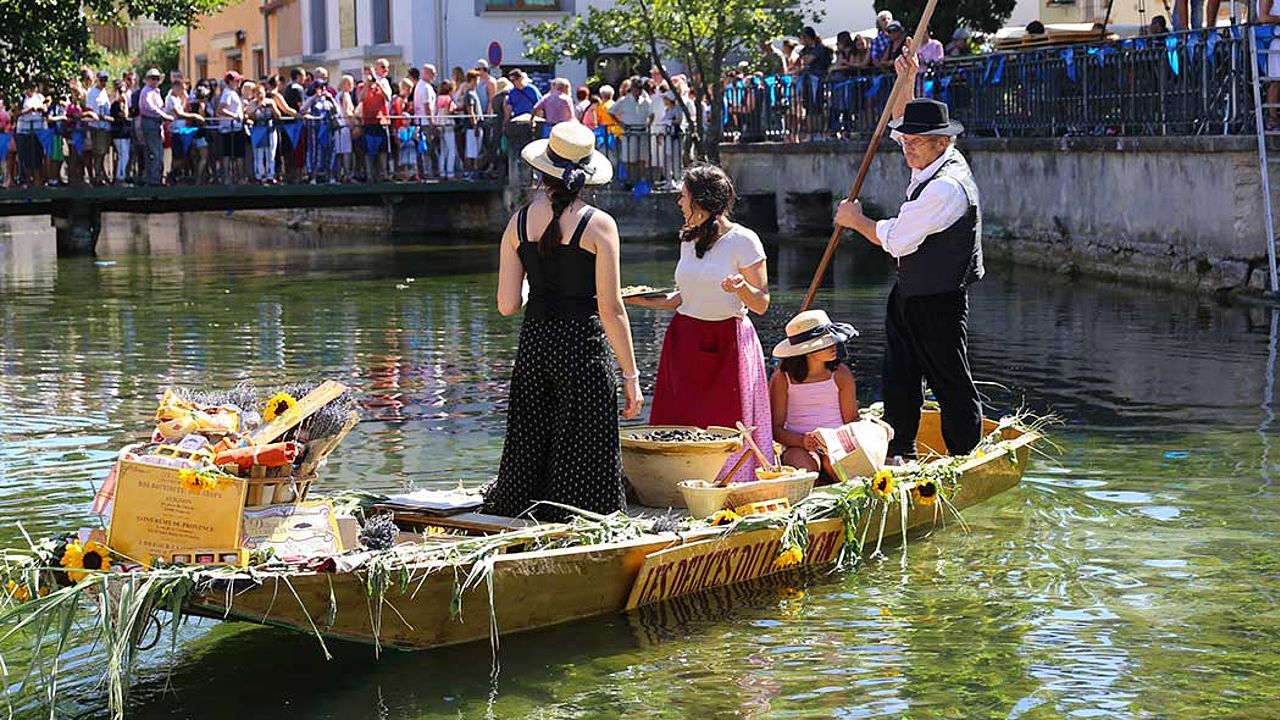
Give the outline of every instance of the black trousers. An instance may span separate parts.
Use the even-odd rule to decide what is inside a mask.
[[[982,410],[967,358],[967,294],[965,290],[925,296],[903,297],[896,286],[890,294],[886,316],[886,349],[883,373],[885,420],[894,430],[894,439],[889,443],[888,455],[914,458],[923,400],[922,380],[926,380],[941,408],[941,427],[943,438],[950,454],[964,454],[973,450],[981,439]]]

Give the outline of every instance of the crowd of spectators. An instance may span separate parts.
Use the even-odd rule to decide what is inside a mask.
[[[391,78],[389,61],[379,60],[358,78],[345,74],[333,83],[325,67],[251,79],[231,70],[219,79],[202,78],[191,83],[177,70],[148,69],[140,80],[131,70],[114,79],[106,72],[86,68],[67,88],[53,89],[31,82],[18,106],[11,110],[0,101],[0,153],[4,187],[112,185],[322,183],[496,177],[505,172],[507,163],[499,157],[501,111],[513,82],[492,76],[487,62],[481,61],[470,71],[454,68],[452,77],[439,78],[432,64],[409,69],[404,78]]]
[[[523,70],[513,68],[503,78],[482,59],[469,71],[456,66],[446,78],[431,64],[407,69],[403,78],[392,77],[388,60],[378,60],[358,78],[345,74],[333,82],[324,66],[253,79],[231,70],[219,79],[201,78],[190,84],[180,71],[111,74],[86,67],[69,87],[54,89],[33,81],[12,111],[0,100],[0,166],[4,188],[128,185],[331,183],[504,177],[511,146],[545,134],[559,122],[580,122],[596,131],[602,145],[626,165],[624,184],[668,182],[679,176],[685,123],[695,114],[680,108],[693,102],[686,76],[677,75],[668,83],[656,70],[648,77],[626,78],[616,92],[610,85],[573,87],[567,78],[554,78],[545,96]]]

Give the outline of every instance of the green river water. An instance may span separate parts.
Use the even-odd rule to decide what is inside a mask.
[[[896,555],[851,573],[754,586],[644,614],[606,616],[502,639],[496,680],[487,644],[374,658],[370,647],[331,643],[334,659],[326,662],[314,639],[276,629],[191,622],[174,652],[162,645],[145,656],[129,717],[356,718],[836,717],[841,718],[1280,717],[1280,565],[1277,431],[1271,401],[1278,327],[1271,310],[1218,307],[1202,297],[1079,281],[997,265],[971,295],[971,361],[998,412],[1022,404],[1065,420],[1055,433],[1063,454],[1035,462],[1020,487],[965,512],[969,533],[954,526],[909,543],[905,570]],[[87,525],[93,484],[104,475],[118,447],[148,432],[159,392],[166,384],[228,386],[248,378],[262,386],[334,376],[358,389],[363,419],[324,470],[321,489],[392,489],[482,482],[494,472],[502,445],[504,401],[519,321],[499,316],[494,305],[496,254],[492,241],[422,245],[409,238],[319,237],[206,216],[110,221],[96,260],[56,260],[46,219],[14,221],[0,238],[0,544],[20,543],[18,523],[35,535]],[[848,240],[818,305],[863,330],[854,351],[862,403],[877,399],[887,266]],[[767,348],[798,305],[821,246],[788,238],[768,245],[775,304],[757,326]],[[57,717],[105,715],[99,659],[85,646],[69,652]],[[675,246],[643,245],[624,248],[624,282],[669,286]],[[633,309],[632,320],[644,380],[651,388],[666,317]],[[15,686],[24,649],[11,640],[3,651],[15,713],[49,716],[38,700]]]

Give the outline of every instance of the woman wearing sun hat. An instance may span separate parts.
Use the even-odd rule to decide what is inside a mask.
[[[849,367],[842,363],[842,344],[859,334],[852,325],[831,322],[825,310],[810,310],[797,315],[786,324],[787,338],[775,345],[772,355],[782,361],[770,380],[770,400],[774,439],[784,447],[781,463],[806,470],[825,469],[834,479],[834,475],[822,460],[823,440],[818,430],[838,428],[859,419],[855,378]]]
[[[497,299],[500,312],[509,316],[525,309],[511,381],[506,440],[497,478],[486,491],[485,512],[514,517],[528,512],[541,520],[565,520],[565,511],[538,501],[549,501],[604,514],[625,508],[617,417],[616,384],[609,347],[621,366],[625,399],[624,418],[638,417],[643,402],[628,320],[619,285],[619,236],[612,217],[586,204],[580,197],[585,186],[605,184],[613,177],[610,162],[595,149],[595,134],[578,122],[557,123],[549,138],[528,143],[520,155],[541,177],[542,191],[510,220],[502,238]],[[522,289],[527,280],[527,304]]]

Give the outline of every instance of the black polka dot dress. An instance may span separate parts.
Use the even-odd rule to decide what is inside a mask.
[[[485,512],[505,516],[529,516],[546,521],[568,520],[572,513],[537,502],[548,501],[605,514],[625,508],[618,428],[618,403],[613,359],[598,315],[595,296],[595,255],[578,246],[592,211],[588,208],[569,242],[541,256],[536,243],[529,240],[526,226],[527,207],[517,219],[521,243],[519,251],[531,288],[511,380],[506,436],[497,479],[486,491]]]

